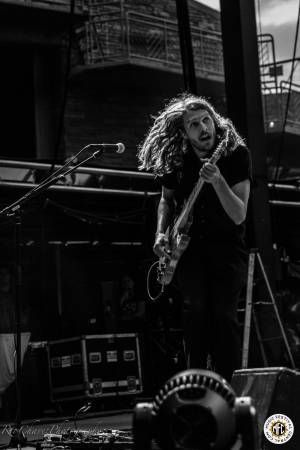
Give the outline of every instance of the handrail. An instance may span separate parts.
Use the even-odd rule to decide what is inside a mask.
[[[104,175],[116,176],[125,177],[147,179],[154,179],[153,175],[149,173],[135,171],[119,170],[91,167],[78,167],[74,173],[94,174],[99,175],[103,174]],[[52,164],[47,163],[43,163],[30,161],[24,161],[10,160],[0,159],[0,167],[19,168],[42,170],[49,170],[53,168]],[[54,168],[55,170],[62,167],[62,165],[55,165]]]
[[[138,16],[142,18],[148,18],[153,20],[149,22],[149,23],[156,26],[158,22],[163,22],[164,24],[168,24],[168,23],[173,26],[176,30],[176,32],[178,28],[177,23],[175,20],[167,19],[160,17],[129,10],[126,14],[133,16]],[[222,37],[222,33],[217,31],[209,30],[206,29],[200,26],[198,27],[191,25],[190,29],[192,30],[190,31],[194,31],[197,33],[200,31],[206,33],[210,35],[215,35],[221,39]]]
[[[155,176],[151,173],[148,173],[135,171],[110,169],[94,167],[78,167],[74,173],[80,173],[94,175],[99,175],[104,174],[104,175],[125,177],[132,178],[138,178],[143,179],[154,180]],[[0,159],[0,167],[35,170],[49,170],[53,168],[52,164],[30,161],[8,160],[4,159]],[[288,191],[300,192],[300,185],[286,184],[282,184],[269,182],[267,186],[271,189],[274,188],[279,190]],[[54,168],[55,170],[62,167],[62,165],[55,165]]]
[[[4,3],[8,5],[15,5],[33,8],[38,8],[42,9],[63,11],[64,12],[70,9],[71,0],[0,0],[0,4]],[[83,14],[81,13],[87,14],[87,10],[85,2],[82,0],[75,0],[75,13],[78,14]]]
[[[291,185],[286,185],[274,183],[268,183],[268,187],[271,189],[275,189],[285,191],[289,191],[300,192],[300,184],[299,186]]]
[[[287,201],[273,200],[269,200],[269,203],[272,205],[276,206],[293,207],[300,207],[300,202]]]
[[[281,92],[283,92],[284,88],[288,89],[293,88],[293,87],[298,88],[300,89],[300,84],[295,83],[287,80],[281,80],[280,85]],[[298,92],[297,90],[296,92]]]
[[[125,195],[134,197],[135,196],[149,197],[158,196],[160,192],[146,191],[142,191],[114,189],[98,188],[87,187],[75,186],[57,185],[53,185],[48,188],[48,190],[53,191],[66,192],[92,194],[108,194]],[[11,181],[0,181],[0,187],[21,188],[32,189],[39,185],[35,183],[27,183]]]

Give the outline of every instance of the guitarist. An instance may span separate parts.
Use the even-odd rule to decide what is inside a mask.
[[[157,230],[154,245],[154,251],[159,257],[172,258],[166,231],[174,216],[186,201],[200,176],[204,180],[204,184],[193,206],[192,213],[192,223],[188,233],[191,239],[176,268],[175,280],[180,290],[183,301],[183,319],[184,341],[188,368],[206,368],[209,354],[214,370],[230,381],[233,371],[240,367],[240,356],[241,352],[237,316],[237,305],[241,289],[245,285],[248,259],[244,240],[246,215],[251,181],[251,159],[249,151],[230,120],[221,116],[205,98],[184,94],[171,100],[159,114],[139,150],[140,168],[153,171],[162,186],[161,198],[158,207]],[[209,161],[210,156],[221,143],[223,150],[222,155],[214,165]]]

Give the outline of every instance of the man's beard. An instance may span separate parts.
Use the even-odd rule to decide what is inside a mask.
[[[210,136],[205,137],[207,138],[203,138],[202,142],[201,139],[192,141],[192,143],[195,149],[204,152],[209,152],[213,149],[214,145],[214,141],[212,137]]]

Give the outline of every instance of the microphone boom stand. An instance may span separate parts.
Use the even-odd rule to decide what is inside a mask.
[[[15,230],[15,318],[16,324],[15,333],[16,337],[15,342],[16,366],[15,374],[16,376],[16,413],[15,426],[11,431],[11,438],[8,447],[15,447],[19,449],[27,444],[27,439],[22,429],[22,413],[21,409],[22,405],[21,390],[22,379],[21,378],[21,343],[22,336],[21,332],[22,282],[22,244],[21,240],[22,222],[22,216],[23,212],[21,206],[26,204],[46,190],[50,186],[63,179],[66,175],[71,173],[90,160],[98,156],[103,154],[105,150],[101,149],[101,145],[93,144],[89,144],[81,149],[73,158],[56,171],[53,175],[48,177],[37,186],[32,189],[22,197],[7,207],[0,211],[0,219],[3,217],[10,218],[14,218]],[[64,169],[70,165],[81,152],[91,146],[100,146],[100,149],[74,166],[70,167],[67,171],[63,172]]]

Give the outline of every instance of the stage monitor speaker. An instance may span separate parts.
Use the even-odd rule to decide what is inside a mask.
[[[239,370],[235,371],[232,380],[231,384],[235,392],[239,396],[250,396],[252,399],[257,411],[259,432],[261,439],[261,444],[260,449],[265,450],[274,449],[274,444],[265,437],[264,432],[264,426],[265,422],[270,416],[279,414],[287,416],[292,421],[294,428],[294,434],[288,441],[284,443],[284,450],[299,450],[300,442],[300,372],[282,367],[269,367],[267,368],[258,368]]]

